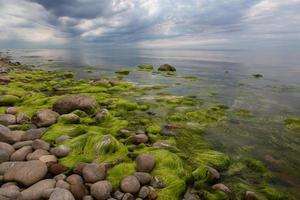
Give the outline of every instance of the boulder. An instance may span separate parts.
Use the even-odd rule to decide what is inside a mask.
[[[137,171],[142,172],[151,172],[155,165],[155,160],[153,156],[144,154],[139,155],[136,159],[137,169]]]
[[[72,193],[65,189],[60,188],[56,188],[51,194],[49,200],[75,200],[74,195],[73,197]]]
[[[75,110],[81,110],[85,112],[90,113],[97,107],[97,101],[93,98],[89,96],[81,95],[74,95],[70,96],[67,96],[60,99],[56,101],[53,105],[53,109],[54,111],[59,113],[60,114],[66,114],[71,112]]]
[[[171,65],[167,64],[165,64],[161,65],[158,69],[160,71],[176,71],[176,68]]]
[[[71,137],[67,135],[62,135],[58,137],[57,137],[55,141],[57,145],[58,144],[61,143],[67,140],[71,139]]]
[[[16,200],[20,199],[21,195],[20,191],[14,189],[8,188],[0,188],[0,199],[3,200]]]
[[[70,190],[73,195],[76,199],[82,199],[88,192],[86,188],[85,187],[83,180],[80,175],[74,174],[67,177],[66,182],[68,182],[70,185]]]
[[[16,116],[15,116],[11,114],[0,114],[0,124],[7,126],[10,125],[16,124]]]
[[[8,154],[9,158],[15,151],[14,147],[13,146],[9,144],[4,142],[0,142],[0,150],[4,151]]]
[[[0,164],[0,175],[4,175],[7,170],[11,168],[16,164],[19,162],[4,162]],[[3,178],[4,180],[4,177]]]
[[[48,169],[49,171],[52,175],[56,175],[66,172],[69,168],[63,165],[63,164],[58,163],[54,163],[50,165]]]
[[[16,96],[12,95],[1,95],[0,98],[0,106],[13,106],[19,102],[20,102],[20,98]]]
[[[13,140],[13,139],[10,129],[5,126],[4,126],[0,124],[0,142],[11,143],[15,142]]]
[[[32,148],[36,150],[37,149],[42,149],[48,151],[50,148],[50,144],[42,140],[38,139],[34,140],[32,144]]]
[[[57,157],[53,155],[44,155],[40,157],[39,160],[40,161],[44,163],[56,163],[57,161]]]
[[[98,181],[105,179],[106,175],[106,167],[105,169],[104,165],[100,165],[92,163],[93,164],[88,164],[83,167],[82,174],[85,181],[85,182],[90,183],[94,183]]]
[[[231,193],[231,191],[228,187],[221,183],[217,183],[219,184],[214,184],[212,187],[213,190],[221,191],[227,193]]]
[[[25,160],[27,155],[32,152],[32,147],[30,146],[24,146],[13,153],[10,158],[11,161],[23,161]]]
[[[70,152],[71,150],[70,148],[64,145],[60,145],[60,146],[53,148],[50,150],[50,153],[54,155],[59,158],[67,156]]]
[[[149,194],[150,193],[150,189],[148,187],[144,186],[140,189],[140,190],[138,194],[138,198],[139,197],[143,199],[146,198]]]
[[[135,172],[134,175],[139,181],[141,185],[148,185],[146,184],[150,183],[151,179],[151,175],[149,173],[143,172]]]
[[[17,114],[18,110],[16,107],[9,107],[5,110],[5,114],[9,114],[13,115]]]
[[[56,181],[53,179],[46,179],[38,182],[26,189],[21,192],[22,196],[22,200],[38,200],[42,199],[43,195],[43,192],[48,189],[54,188],[55,186]]]
[[[0,163],[2,163],[8,161],[9,161],[10,156],[9,155],[6,151],[0,149]]]
[[[108,181],[101,181],[94,183],[91,187],[91,195],[94,197],[98,200],[104,200],[110,197],[110,193],[112,192],[112,186],[110,182]]]
[[[70,184],[63,180],[59,180],[56,182],[56,186],[55,187],[64,189],[69,190],[70,190]]]
[[[44,178],[47,173],[47,168],[46,164],[40,161],[28,161],[26,162],[13,162],[13,163],[9,169],[5,171],[4,176],[4,181],[14,181],[20,184],[25,186],[29,186],[39,181]]]
[[[47,130],[44,128],[40,128],[38,129],[30,129],[28,130],[22,135],[21,140],[24,141],[31,140],[40,139],[45,132]]]
[[[256,194],[254,192],[250,191],[246,191],[245,196],[245,198],[243,199],[248,200],[257,200],[258,198]]]
[[[32,123],[36,125],[38,127],[47,127],[52,125],[56,123],[59,116],[59,114],[49,109],[45,109],[47,110],[41,110],[35,113],[34,114],[31,119]]]
[[[131,137],[131,141],[133,144],[137,144],[146,143],[148,142],[148,136],[145,134],[139,134],[135,135]]]
[[[123,178],[121,182],[120,187],[123,192],[128,193],[134,194],[138,192],[140,188],[140,184],[138,180],[135,176],[128,176],[124,178]]]
[[[30,118],[27,114],[23,113],[19,113],[16,118],[17,123],[20,124],[27,124],[31,122],[31,119]]]
[[[80,123],[80,117],[77,115],[73,113],[68,113],[70,114],[64,114],[59,117],[59,122],[62,122],[66,124],[76,124]]]
[[[19,149],[25,146],[31,146],[33,142],[32,140],[30,140],[26,141],[16,142],[16,143],[12,145],[15,149]]]
[[[26,156],[26,160],[39,160],[39,158],[45,155],[49,155],[49,152],[45,150],[41,149],[38,149],[36,150],[32,153],[30,153]]]

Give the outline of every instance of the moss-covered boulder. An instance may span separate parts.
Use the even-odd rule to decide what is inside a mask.
[[[158,69],[160,71],[170,71],[168,72],[172,71],[176,71],[176,68],[173,66],[169,64],[165,64],[161,65]]]
[[[0,106],[13,106],[22,100],[18,97],[14,95],[1,95],[0,98]]]
[[[154,66],[151,64],[141,64],[137,66],[139,69],[144,70],[150,71],[154,69]]]

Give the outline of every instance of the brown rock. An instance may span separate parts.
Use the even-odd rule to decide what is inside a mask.
[[[17,108],[13,107],[8,107],[5,112],[5,114],[9,114],[13,115],[17,114],[18,110]]]
[[[137,169],[137,171],[142,172],[151,172],[155,165],[155,161],[154,157],[149,155],[143,154],[139,155],[136,159]]]
[[[47,110],[41,110],[37,112],[33,115],[31,120],[33,124],[34,124],[38,127],[46,127],[51,126],[51,125],[56,123],[59,116],[59,114],[49,109],[45,109]]]
[[[49,152],[45,150],[41,149],[39,149],[35,150],[33,153],[29,153],[26,157],[27,160],[39,160],[39,158],[45,155],[49,155]]]
[[[38,182],[26,189],[21,192],[22,196],[22,200],[38,200],[42,199],[42,197],[44,190],[50,189],[55,187],[55,185],[56,181],[53,179],[46,179]]]
[[[51,174],[56,175],[66,172],[69,168],[63,165],[63,164],[58,163],[54,163],[50,165],[48,169]]]
[[[134,194],[138,192],[140,188],[140,184],[138,180],[135,176],[128,176],[124,178],[123,179],[121,182],[120,187],[123,192],[128,193]]]
[[[92,163],[93,164],[88,164],[83,167],[82,174],[85,181],[85,182],[90,183],[94,183],[101,180],[105,179],[106,175],[106,168],[102,165],[100,165]]]
[[[81,199],[88,193],[86,188],[85,187],[83,180],[79,175],[74,174],[68,177],[67,176],[66,183],[67,181],[70,185],[70,190],[72,194],[73,194],[75,198],[79,200]]]
[[[112,186],[110,182],[108,181],[101,181],[94,183],[91,187],[91,195],[98,200],[104,200],[110,197],[110,193],[112,192]]]
[[[30,146],[24,146],[13,153],[10,158],[11,161],[23,161],[25,160],[27,155],[32,152],[32,147]]]

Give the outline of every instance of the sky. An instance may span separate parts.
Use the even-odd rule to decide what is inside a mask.
[[[199,48],[208,46],[231,47],[258,45],[284,44],[289,45],[300,45],[300,0],[0,0],[0,47],[56,47],[109,46],[119,47],[126,46],[135,46],[149,48],[162,48],[166,47],[173,48],[184,47]]]

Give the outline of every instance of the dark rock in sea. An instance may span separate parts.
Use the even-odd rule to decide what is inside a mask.
[[[136,159],[137,169],[138,172],[151,172],[155,165],[155,160],[153,156],[144,154],[139,155]]]
[[[158,69],[160,71],[176,71],[176,68],[171,65],[167,64],[165,64],[161,65]]]
[[[38,127],[47,127],[52,125],[56,123],[59,116],[59,114],[49,109],[45,109],[47,110],[42,110],[38,111],[33,115],[31,120],[33,124],[34,124]]]
[[[53,105],[53,109],[54,111],[59,113],[60,114],[66,114],[71,112],[75,110],[81,110],[87,113],[92,113],[97,106],[97,103],[95,99],[91,97],[83,95],[73,95],[71,96],[64,97],[56,101]]]
[[[252,76],[256,78],[262,78],[264,76],[261,74],[253,74]]]

